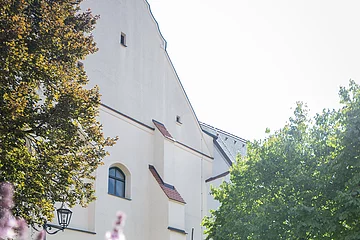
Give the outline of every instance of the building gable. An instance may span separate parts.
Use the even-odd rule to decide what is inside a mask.
[[[166,125],[175,138],[194,148],[211,154],[212,148],[204,138],[210,138],[202,133],[198,120],[166,50],[166,42],[152,13],[148,2],[144,0],[132,0],[108,1],[86,0],[83,8],[91,8],[94,14],[101,15],[93,34],[99,48],[98,52],[86,59],[85,65],[91,86],[99,85],[102,96],[102,103],[135,119],[147,125],[152,125],[152,119],[157,119]]]

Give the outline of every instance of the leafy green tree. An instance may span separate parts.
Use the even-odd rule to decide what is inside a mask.
[[[206,228],[207,238],[216,240],[227,239],[341,239],[349,240],[359,239],[360,231],[360,87],[351,80],[349,88],[341,88],[340,93],[341,102],[344,106],[339,110],[325,110],[313,118],[309,118],[307,109],[302,103],[298,103],[293,116],[283,128],[263,140],[249,143],[247,156],[238,160],[231,169],[231,182],[222,184],[219,188],[212,191],[215,198],[220,201],[221,205],[219,209],[212,212],[212,216],[205,218],[203,223]]]
[[[86,89],[88,79],[80,60],[97,50],[91,33],[98,17],[91,14],[90,10],[80,13],[80,0],[0,0],[0,182],[7,181],[14,184],[15,192],[15,202],[14,215],[22,217],[30,224],[42,222],[53,217],[54,203],[64,201],[71,206],[75,204],[85,205],[95,199],[92,181],[94,172],[101,163],[101,159],[106,155],[105,147],[113,144],[115,140],[103,136],[101,125],[96,119],[99,111],[100,98],[98,88]]]

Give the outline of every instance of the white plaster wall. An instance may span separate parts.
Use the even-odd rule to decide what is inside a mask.
[[[174,185],[186,202],[184,211],[181,215],[180,206],[175,207],[174,204],[170,205],[169,216],[169,226],[178,228],[190,232],[193,227],[195,231],[195,239],[201,239],[203,230],[201,226],[202,219],[208,212],[206,200],[207,202],[206,194],[204,195],[206,191],[205,179],[210,178],[212,171],[212,160],[181,145],[173,141],[163,138],[162,141],[158,140],[158,144],[163,144],[163,146],[155,145],[155,151],[161,149],[164,153],[158,155],[164,157],[163,164],[164,171],[160,174],[165,182]],[[185,213],[185,225],[181,227],[171,225],[175,219],[178,226],[181,220],[182,222],[184,212]],[[159,131],[155,130],[155,136]],[[175,234],[176,237],[179,234]],[[156,161],[160,162],[158,159]]]
[[[169,200],[168,204],[169,212],[169,220],[168,222],[170,227],[171,227],[183,230],[185,229],[185,205],[181,203],[175,201]]]
[[[183,233],[179,233],[172,231],[170,232],[170,236],[169,240],[184,240],[186,239],[186,235],[182,234]]]
[[[203,204],[202,211],[202,220],[206,215],[207,217],[209,212],[208,193],[208,187],[205,181],[207,179],[211,177],[212,175],[212,170],[214,161],[214,159],[212,163],[210,163],[207,161],[202,161],[202,163],[203,167],[202,167],[204,175],[203,174],[202,197],[202,206]],[[203,234],[204,230],[204,228],[202,225],[201,227],[201,231]],[[213,200],[212,198],[211,200]]]
[[[212,176],[215,176],[223,173],[229,170],[229,166],[230,167],[226,160],[220,152],[218,148],[215,145],[214,150],[214,156]]]
[[[161,36],[156,24],[149,11],[147,2],[143,0],[124,0],[120,1],[110,0],[106,1],[88,0],[84,6],[92,8],[95,13],[101,16],[94,34],[99,50],[94,56],[90,56],[85,62],[86,67],[91,83],[99,85],[102,95],[102,102],[144,123],[152,126],[152,119],[162,122],[175,139],[210,156],[213,154],[212,138],[202,133],[201,129],[164,48],[164,40]],[[187,202],[186,209],[186,221],[187,231],[190,231],[192,227],[197,228],[195,232],[200,238],[201,234],[200,225],[204,209],[202,195],[204,181],[201,166],[201,157],[185,151],[176,151],[164,140],[164,150],[155,139],[154,152],[154,157],[153,163],[165,181],[174,185],[177,189],[182,188],[181,194]],[[127,35],[127,47],[122,46],[119,42],[121,31]],[[182,125],[177,124],[175,120],[177,115],[181,116]]]
[[[207,134],[203,132],[202,133],[204,137],[203,140],[203,144],[208,148],[211,154],[212,155],[213,155],[214,145],[213,141],[213,137],[212,137]]]
[[[154,165],[157,171],[164,181],[164,169],[165,165],[164,160],[164,141],[167,141],[157,128],[156,130],[155,128],[154,135],[154,161],[150,164]]]
[[[108,136],[119,136],[118,144],[108,149],[111,155],[104,159],[104,165],[97,169],[96,182],[96,193],[97,199],[95,203],[95,229],[96,235],[92,235],[71,231],[67,231],[47,238],[50,239],[65,239],[65,237],[72,240],[99,239],[103,239],[106,232],[112,229],[116,216],[117,210],[126,213],[127,217],[125,228],[125,233],[128,239],[150,239],[150,230],[155,227],[153,223],[160,223],[168,220],[161,218],[157,220],[151,219],[150,216],[157,216],[151,213],[150,196],[153,192],[160,191],[158,185],[150,184],[149,177],[153,178],[149,170],[148,164],[153,156],[153,144],[154,138],[152,130],[140,126],[112,112],[102,108],[100,115],[100,119],[104,127],[104,133]],[[128,169],[131,174],[131,200],[125,199],[107,194],[108,186],[108,171],[109,167],[117,163],[121,163]],[[165,204],[159,200],[154,200],[160,208],[163,204],[166,211],[167,209],[167,199],[162,192],[155,197],[162,197]],[[71,224],[75,227],[85,219],[74,219]],[[81,211],[74,209],[73,215],[82,215]],[[165,213],[158,211],[161,216],[167,216],[167,211]],[[82,229],[86,231],[91,229]]]
[[[150,239],[162,240],[175,239],[184,239],[184,235],[167,230],[168,226],[177,227],[191,233],[191,228],[195,229],[195,239],[202,239],[202,229],[200,225],[203,216],[207,212],[206,204],[203,200],[204,184],[204,179],[211,175],[211,160],[176,143],[162,139],[162,143],[171,153],[164,154],[168,163],[166,170],[172,174],[172,182],[187,203],[186,205],[175,203],[169,200],[156,181],[149,170],[148,165],[154,162],[154,153],[157,148],[154,144],[156,132],[141,126],[102,107],[100,119],[104,126],[105,134],[111,136],[120,136],[116,146],[108,149],[111,155],[104,159],[104,165],[97,169],[96,190],[97,199],[92,208],[86,209],[74,208],[74,217],[70,226],[84,230],[95,231],[96,235],[76,232],[67,230],[63,233],[47,237],[51,239],[72,239],[76,240],[89,239],[102,239],[106,231],[111,230],[118,210],[125,212],[127,216],[125,231],[127,239],[139,239],[143,240]],[[119,163],[123,164],[131,174],[131,200],[121,198],[107,194],[108,174],[108,168]],[[157,146],[161,148],[161,140]],[[88,222],[96,223],[91,226]],[[189,233],[185,238],[190,239]]]
[[[150,126],[152,119],[162,122],[176,139],[211,155],[211,150],[203,143],[201,130],[172,65],[164,48],[165,43],[149,10],[146,0],[86,0],[82,7],[92,9],[94,13],[101,16],[93,33],[99,50],[95,55],[89,56],[85,62],[85,66],[90,80],[91,85],[99,85],[102,96],[102,102]],[[122,46],[119,42],[121,32],[125,32],[127,39],[127,47]],[[176,115],[180,115],[182,120],[181,131],[176,123]]]
[[[76,206],[71,210],[76,213],[72,215],[70,227],[71,227],[79,229],[83,229],[91,231],[95,231],[95,221],[94,217],[95,207],[95,202],[93,202],[86,208],[84,208],[80,206]],[[58,224],[56,219],[54,219],[53,222],[54,224]],[[55,216],[56,218],[56,213]]]
[[[104,133],[108,136],[120,136],[116,145],[108,149],[110,154],[104,161],[105,164],[97,170],[97,203],[96,230],[102,235],[105,229],[113,223],[116,211],[122,211],[126,213],[127,217],[125,232],[129,239],[148,239],[149,231],[151,226],[148,218],[149,214],[148,200],[149,198],[149,184],[148,177],[150,173],[148,166],[150,160],[153,156],[153,131],[145,128],[126,120],[124,120],[110,111],[104,110],[101,115],[101,121],[104,127]],[[107,194],[108,189],[108,171],[109,167],[117,163],[121,163],[131,172],[131,201]]]
[[[169,213],[168,198],[160,187],[158,183],[153,176],[149,170],[149,176],[148,180],[150,184],[150,188],[148,189],[149,193],[148,203],[147,207],[149,208],[149,214],[148,219],[150,224],[149,235],[143,240],[150,240],[154,239],[163,240],[168,240],[170,233],[168,229]]]
[[[189,233],[193,227],[195,230],[194,239],[202,239],[201,220],[202,222],[203,212],[207,210],[203,204],[202,200],[204,180],[204,175],[208,175],[201,166],[204,164],[211,164],[211,161],[200,155],[190,151],[187,151],[179,145],[174,146],[173,165],[172,172],[174,181],[173,183],[186,202],[185,209],[185,231]],[[187,239],[189,239],[189,235],[187,235]]]
[[[47,234],[46,237],[47,240],[49,239],[54,240],[65,240],[63,239],[72,240],[80,240],[78,239],[85,240],[102,240],[105,238],[104,235],[95,234],[81,233],[83,232],[74,231],[66,229],[67,230],[61,231],[54,235],[51,235]],[[33,234],[29,237],[32,239],[36,239],[38,232],[34,231],[30,234]]]
[[[229,174],[224,177],[219,178],[207,183],[206,184],[206,193],[207,215],[210,214],[210,210],[217,210],[220,205],[220,203],[216,200],[213,197],[210,193],[211,191],[211,186],[218,188],[222,182],[225,181],[229,182],[230,180],[230,174]],[[212,172],[211,177],[214,177],[227,171],[229,171],[230,166],[229,165],[224,157],[220,152],[217,146],[214,146],[214,158],[212,166]]]
[[[164,139],[163,141],[164,149],[163,147],[164,153],[164,167],[163,180],[167,183],[177,186],[176,184],[176,180],[175,179],[177,174],[177,170],[178,169],[174,168],[174,162],[176,157],[175,154],[175,146],[174,142],[167,139]]]

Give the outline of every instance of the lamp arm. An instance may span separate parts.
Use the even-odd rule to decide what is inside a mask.
[[[36,226],[32,224],[31,227],[37,231],[39,232],[43,230],[36,228],[38,227],[34,227]],[[42,225],[37,225],[40,226]]]
[[[51,224],[45,224],[44,223],[43,228],[47,233],[51,235],[55,234],[60,231],[62,231],[66,228],[63,227]],[[57,230],[52,232],[51,230],[54,228],[54,229],[58,229]]]

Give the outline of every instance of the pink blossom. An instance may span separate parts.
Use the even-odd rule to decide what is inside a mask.
[[[36,235],[36,240],[41,240],[45,239],[46,232],[44,231],[46,230],[42,230],[42,232],[41,230],[37,236]]]
[[[105,239],[108,240],[125,240],[125,236],[123,233],[123,228],[125,221],[125,214],[121,212],[118,212],[117,214],[117,218],[115,222],[114,227],[112,231],[113,232],[107,232],[105,236]]]
[[[9,183],[5,182],[0,184],[0,239],[14,238],[16,235],[19,239],[23,239],[26,237],[27,229],[27,225],[24,219],[17,219],[11,214],[11,209],[14,205],[13,200],[13,186]]]

